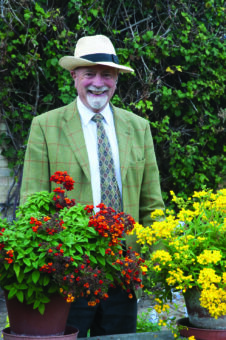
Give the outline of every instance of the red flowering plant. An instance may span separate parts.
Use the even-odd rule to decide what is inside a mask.
[[[67,197],[65,192],[73,189],[74,181],[66,172],[58,171],[49,179],[58,185],[51,194],[45,191],[32,194],[27,199],[26,203],[18,208],[16,220],[10,223],[5,219],[0,221],[0,285],[8,294],[9,299],[15,297],[20,301],[31,304],[43,314],[45,309],[45,304],[49,302],[52,294],[61,293],[69,303],[80,297],[87,297],[89,306],[94,306],[102,299],[108,298],[108,288],[118,285],[128,292],[128,296],[132,298],[134,291],[142,286],[143,259],[131,249],[127,250],[123,248],[125,234],[132,230],[135,223],[132,217],[123,212],[117,213],[111,208],[99,203],[99,211],[94,215],[93,206],[84,206]]]

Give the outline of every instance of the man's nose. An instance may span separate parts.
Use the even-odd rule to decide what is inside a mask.
[[[93,84],[92,85],[97,87],[101,87],[104,86],[104,77],[100,74],[96,74],[93,80]]]

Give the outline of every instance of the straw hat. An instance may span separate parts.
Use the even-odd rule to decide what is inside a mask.
[[[103,35],[97,35],[93,36],[89,36],[85,37],[79,39],[75,48],[74,56],[68,56],[62,57],[59,61],[60,66],[70,71],[80,67],[92,66],[97,65],[103,65],[116,68],[121,72],[127,73],[135,71],[131,68],[126,66],[119,65],[119,61],[115,51],[114,47],[111,42],[110,39]]]

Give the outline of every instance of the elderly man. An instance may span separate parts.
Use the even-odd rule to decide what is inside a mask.
[[[134,72],[131,68],[119,64],[114,47],[109,39],[102,35],[79,38],[76,46],[74,56],[66,56],[60,59],[59,64],[64,68],[70,71],[78,96],[74,102],[66,106],[51,111],[34,118],[32,125],[25,158],[23,179],[21,193],[21,201],[25,200],[28,194],[42,190],[52,190],[49,178],[56,170],[66,171],[76,180],[75,189],[69,194],[79,203],[96,205],[102,202],[118,211],[123,211],[133,216],[135,220],[144,225],[151,224],[150,213],[156,209],[164,209],[159,182],[159,176],[149,124],[146,120],[132,113],[113,106],[110,101],[115,92],[119,73]],[[73,303],[69,314],[68,325],[77,327],[80,331],[79,336],[85,338],[89,329],[91,336],[136,332],[137,306],[136,298],[130,300],[123,290],[117,288],[109,290],[109,299],[102,301],[95,307],[88,307],[86,300],[82,298]],[[126,236],[126,245],[137,249],[135,236]]]

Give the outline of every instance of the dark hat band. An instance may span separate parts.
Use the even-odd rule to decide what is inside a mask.
[[[95,53],[97,54],[91,54],[80,56],[80,58],[85,59],[92,62],[113,62],[117,64],[119,64],[119,61],[117,56],[113,54],[99,53]]]

